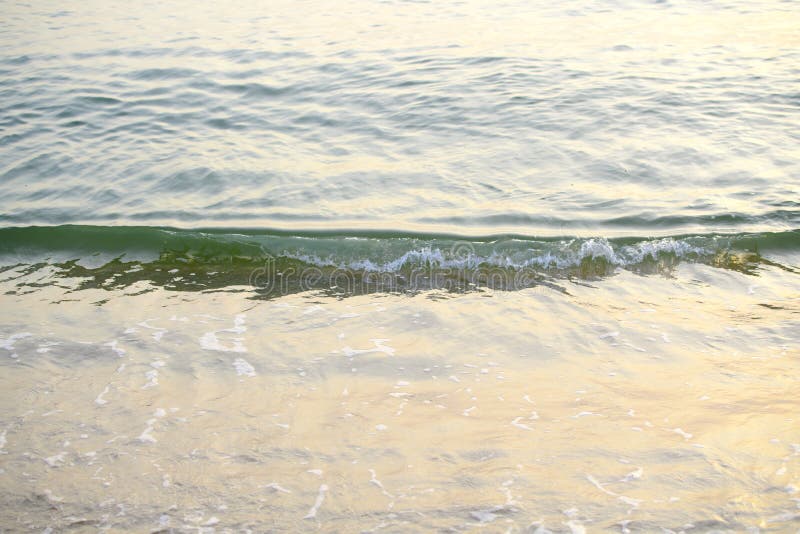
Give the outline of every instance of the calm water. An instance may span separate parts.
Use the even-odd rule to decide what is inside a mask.
[[[794,532],[800,529],[800,43],[800,12],[793,2],[416,2],[355,0],[342,2],[190,3],[0,2],[0,531],[50,531],[595,532]]]
[[[343,229],[373,228],[482,234],[510,231],[533,235],[664,234],[795,229],[800,218],[799,122],[800,16],[793,2],[607,2],[554,6],[550,4],[467,2],[453,4],[355,1],[335,4],[275,2],[256,7],[244,2],[221,5],[173,2],[141,4],[134,12],[122,4],[58,3],[3,3],[2,52],[2,221],[8,225],[76,223]]]

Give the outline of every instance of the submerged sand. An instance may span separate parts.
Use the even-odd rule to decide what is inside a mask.
[[[668,277],[622,273],[599,282],[565,282],[566,293],[543,287],[511,292],[376,294],[337,299],[310,292],[264,301],[249,300],[247,287],[225,292],[171,292],[162,288],[138,295],[86,290],[65,296],[54,286],[29,295],[0,295],[0,525],[4,531],[98,529],[118,532],[135,530],[374,531],[626,531],[792,530],[800,526],[800,415],[799,284],[793,273],[765,267],[758,277],[687,263]]]

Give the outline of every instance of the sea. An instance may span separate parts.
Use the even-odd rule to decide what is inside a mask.
[[[152,1],[0,1],[0,532],[137,532],[746,533],[800,532],[800,9],[794,0],[577,0],[560,3],[522,0]]]

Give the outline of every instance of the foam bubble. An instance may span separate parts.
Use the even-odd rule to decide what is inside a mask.
[[[158,378],[159,374],[155,368],[151,370],[146,372],[145,375],[147,381],[141,389],[146,389],[154,387],[159,384]]]
[[[245,360],[241,358],[236,358],[233,363],[235,370],[236,368],[237,375],[242,376],[246,376],[253,377],[257,375],[253,366]]]
[[[27,332],[13,334],[5,339],[0,339],[0,348],[3,348],[12,352],[14,344],[17,340],[32,336],[32,334]]]
[[[247,351],[242,342],[242,338],[233,338],[230,346],[223,345],[217,337],[218,333],[228,332],[236,334],[242,334],[247,330],[245,324],[245,314],[237,314],[234,319],[234,326],[231,328],[204,333],[199,340],[200,344],[203,349],[225,352],[243,353]]]
[[[686,432],[680,428],[676,428],[672,431],[680,435],[686,440],[688,440],[692,438],[694,436],[690,433]]]
[[[624,267],[637,265],[649,260],[657,261],[664,256],[683,258],[708,255],[712,252],[708,247],[693,243],[699,240],[671,238],[667,237],[630,244],[615,243],[603,238],[575,239],[556,242],[532,241],[527,249],[495,250],[481,254],[474,250],[464,255],[456,253],[449,247],[439,247],[434,244],[402,252],[396,258],[382,261],[366,258],[344,258],[285,250],[279,255],[319,267],[331,267],[370,272],[396,272],[409,267],[428,267],[444,269],[471,269],[482,266],[518,269],[531,267],[565,269],[576,267],[586,260],[602,260],[613,266]]]
[[[157,441],[151,434],[154,429],[153,426],[156,420],[154,419],[150,419],[147,421],[147,425],[144,431],[137,437],[138,441],[145,443],[156,443]]]
[[[56,467],[60,464],[64,462],[67,452],[65,451],[60,452],[60,453],[50,457],[44,458],[44,461],[51,467]]]

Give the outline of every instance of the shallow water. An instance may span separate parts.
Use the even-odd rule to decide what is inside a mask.
[[[267,300],[248,300],[239,292],[177,292],[162,288],[142,293],[88,289],[75,292],[52,286],[25,295],[3,294],[2,368],[2,493],[4,525],[9,530],[87,528],[130,530],[212,527],[219,529],[358,531],[446,530],[533,531],[538,525],[551,531],[788,531],[800,522],[799,284],[797,275],[774,267],[762,268],[757,277],[698,264],[681,264],[670,277],[621,273],[597,283],[563,281],[566,293],[545,286],[511,292],[486,289],[463,294],[429,291],[415,295],[376,293],[337,299],[313,291]]]
[[[292,2],[201,4],[176,1],[131,5],[69,2],[2,3],[0,41],[0,531],[33,531],[616,532],[793,532],[800,528],[800,117],[798,75],[800,13],[792,2],[610,1],[559,5],[525,2]]]

